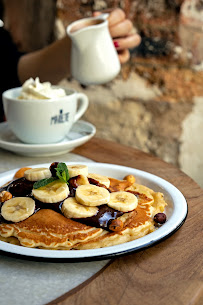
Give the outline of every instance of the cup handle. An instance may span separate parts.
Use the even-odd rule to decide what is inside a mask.
[[[74,123],[79,120],[82,115],[84,114],[88,107],[89,103],[88,97],[85,94],[81,93],[77,93],[77,99],[79,102],[80,103],[74,118]]]

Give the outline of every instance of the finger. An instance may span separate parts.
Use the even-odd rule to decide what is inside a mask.
[[[121,64],[122,64],[126,63],[129,59],[130,57],[130,53],[128,49],[124,49],[126,50],[120,51],[118,52],[118,56]]]
[[[135,47],[139,45],[141,41],[141,37],[137,34],[133,34],[135,35],[131,35],[124,38],[115,39],[114,42],[114,44],[116,48],[118,51],[121,50],[127,49],[131,48],[130,49]]]
[[[98,12],[93,12],[92,16],[93,14],[93,17],[96,17],[102,14],[101,12],[97,11]]]
[[[113,26],[125,20],[126,17],[124,11],[119,8],[115,9],[109,14],[108,22],[109,20],[109,27]]]
[[[92,13],[94,18],[95,17],[96,17],[104,13],[109,13],[109,14],[114,10],[112,9],[105,9],[107,10],[97,11],[96,11]]]
[[[128,36],[131,31],[133,27],[132,22],[129,20],[127,19],[113,26],[110,26],[109,29],[110,33],[113,38],[119,37]]]
[[[122,22],[126,17],[124,11],[119,8],[115,8],[117,9],[107,9],[100,12],[101,11],[97,11],[93,12],[93,16],[96,17],[102,14],[103,13],[109,13],[108,22],[109,22],[109,26],[112,26],[117,24],[118,23]]]

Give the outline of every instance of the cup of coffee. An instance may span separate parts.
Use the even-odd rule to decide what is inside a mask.
[[[15,88],[8,90],[3,93],[3,103],[5,115],[9,126],[11,130],[16,136],[20,140],[25,143],[34,144],[45,144],[56,143],[62,141],[68,133],[73,125],[85,112],[88,106],[88,98],[85,94],[77,92],[71,89],[55,87],[50,88],[59,92],[47,98],[46,94],[42,94],[42,90],[36,90],[37,94],[37,98],[33,97],[32,90],[27,90],[27,96],[23,93],[23,87]]]

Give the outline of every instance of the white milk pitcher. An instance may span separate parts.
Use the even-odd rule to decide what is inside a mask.
[[[86,85],[95,84],[101,84],[106,83],[110,81],[116,77],[120,71],[120,64],[116,50],[109,32],[108,25],[108,14],[101,14],[100,16],[82,19],[74,22],[67,27],[67,33],[72,40],[71,61],[71,68],[72,76],[82,84]]]

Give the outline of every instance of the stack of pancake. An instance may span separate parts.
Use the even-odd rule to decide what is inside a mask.
[[[79,250],[106,247],[116,245],[134,240],[144,236],[152,232],[156,229],[156,225],[154,221],[154,215],[158,213],[162,213],[167,205],[165,201],[162,193],[156,192],[145,186],[125,180],[120,180],[109,178],[110,182],[109,191],[114,192],[123,191],[133,193],[137,198],[138,203],[136,208],[132,211],[125,213],[115,219],[117,223],[122,223],[122,227],[117,230],[110,230],[109,227],[97,227],[85,224],[83,220],[66,218],[63,214],[55,210],[46,208],[40,209],[23,221],[13,223],[9,221],[0,223],[0,239],[3,241],[27,247],[36,248],[60,250],[66,250],[77,249]]]

